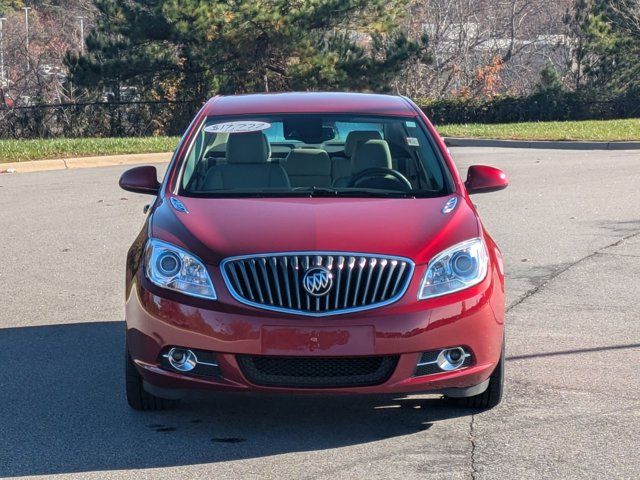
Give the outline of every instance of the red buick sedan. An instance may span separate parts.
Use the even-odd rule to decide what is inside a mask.
[[[509,184],[504,173],[489,166],[470,166],[466,182],[461,180],[444,143],[421,110],[406,97],[343,93],[286,93],[211,98],[195,117],[179,144],[161,184],[153,166],[136,167],[122,174],[119,185],[127,190],[156,196],[142,230],[128,252],[126,282],[126,393],[131,408],[145,410],[169,407],[192,390],[324,394],[392,394],[435,393],[466,407],[491,408],[501,401],[504,370],[504,274],[500,251],[483,226],[468,195],[503,189]]]

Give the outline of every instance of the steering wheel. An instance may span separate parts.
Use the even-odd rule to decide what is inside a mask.
[[[353,176],[346,187],[354,187],[357,183],[366,178],[371,178],[391,176],[400,184],[402,185],[404,191],[412,191],[412,186],[409,180],[401,173],[393,169],[382,167],[376,167],[363,170]]]

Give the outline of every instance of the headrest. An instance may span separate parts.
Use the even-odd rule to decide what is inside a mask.
[[[286,170],[289,175],[298,175],[331,176],[331,161],[327,152],[321,149],[301,148],[292,149],[286,158]]]
[[[369,140],[363,143],[358,143],[351,161],[352,175],[364,170],[372,168],[392,168],[392,161],[390,151],[387,142],[383,140]]]
[[[230,134],[227,142],[226,157],[228,163],[264,163],[268,161],[271,153],[269,143],[263,132],[258,131],[256,132],[238,133]]]
[[[375,130],[368,131],[353,131],[349,132],[346,138],[344,148],[345,155],[350,158],[353,154],[358,143],[362,143],[368,140],[377,139],[382,139],[382,136],[379,131]]]

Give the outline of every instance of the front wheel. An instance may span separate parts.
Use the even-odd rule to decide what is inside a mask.
[[[126,395],[129,406],[135,410],[146,411],[163,410],[173,408],[178,404],[177,400],[164,399],[153,395],[147,392],[144,388],[142,379],[127,350],[125,353],[126,360],[125,370]]]
[[[501,401],[503,395],[504,381],[504,368],[505,346],[505,341],[503,340],[501,355],[500,359],[494,371],[490,377],[488,387],[483,393],[469,397],[463,398],[456,398],[446,397],[447,400],[453,404],[460,407],[486,410],[496,407]]]

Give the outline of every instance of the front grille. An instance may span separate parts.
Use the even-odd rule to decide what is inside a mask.
[[[392,374],[398,361],[398,356],[356,357],[287,357],[238,355],[237,359],[243,373],[250,382],[256,385],[307,388],[323,388],[377,385],[385,382]]]
[[[221,267],[225,281],[231,293],[238,301],[255,307],[284,312],[316,316],[320,316],[374,308],[394,302],[404,294],[411,278],[414,264],[405,258],[374,255],[334,253],[305,252],[247,256],[231,258],[222,262]]]

